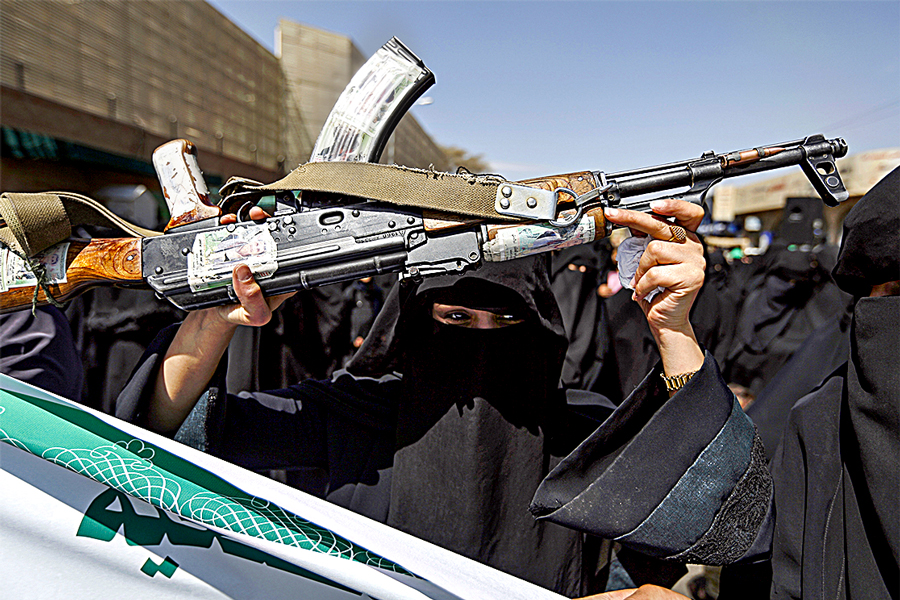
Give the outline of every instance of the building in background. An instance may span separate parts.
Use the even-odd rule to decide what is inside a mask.
[[[285,83],[285,95],[284,99],[287,129],[289,134],[287,152],[290,165],[305,162],[335,102],[353,75],[367,60],[348,37],[308,26],[281,18],[275,32],[275,55],[280,59]]]
[[[150,159],[153,149],[172,138],[185,137],[198,145],[200,166],[213,190],[232,174],[270,182],[306,159],[336,98],[365,59],[349,38],[284,20],[277,27],[277,57],[205,1],[141,1],[97,0],[89,2],[31,2],[0,0],[0,113],[3,191],[71,190],[93,196],[109,185],[144,185],[162,199]],[[412,116],[406,115],[386,149],[384,160],[414,166],[445,166],[443,154]]]
[[[275,51],[281,62],[285,83],[285,105],[288,161],[290,165],[305,162],[334,104],[352,77],[367,59],[348,37],[312,27],[286,19],[281,19],[276,30]],[[435,142],[424,130],[412,114],[407,113],[400,122],[385,148],[380,162],[400,164],[413,167],[426,168],[432,165],[439,170],[446,170],[449,166],[447,158]]]
[[[1,184],[4,191],[62,189],[92,194],[99,188],[113,184],[144,185],[158,193],[159,187],[149,159],[155,147],[178,136],[190,139],[199,147],[201,164],[214,188],[231,174],[267,180],[280,174],[279,160],[283,160],[282,74],[278,59],[206,2],[25,2],[1,0],[0,82],[2,90],[3,175]]]

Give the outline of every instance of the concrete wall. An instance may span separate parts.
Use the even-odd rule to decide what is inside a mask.
[[[186,137],[197,145],[200,166],[209,177],[220,181],[234,175],[270,182],[309,158],[310,151],[336,99],[366,59],[349,38],[283,19],[276,30],[276,56],[207,3],[199,0],[92,0],[88,2],[0,0],[0,87],[3,93],[0,120],[4,128],[43,135],[115,155],[110,162],[122,157],[148,164],[153,150],[168,139]],[[132,179],[158,191],[151,172],[99,164],[71,164],[62,157],[38,159],[3,156],[2,189],[7,190],[64,188],[89,194],[104,180]],[[411,166],[447,168],[443,153],[410,114],[400,123],[383,158]]]
[[[282,80],[278,60],[255,40],[205,2],[95,0],[90,2],[42,2],[0,0],[0,37],[0,81],[5,86],[50,99],[67,106],[140,128],[163,138],[186,137],[205,150],[275,171],[283,155],[281,98]]]
[[[288,150],[289,164],[293,166],[307,161],[320,131],[335,102],[355,72],[366,60],[348,37],[311,27],[281,18],[276,29],[276,55],[280,60],[285,82],[286,126],[291,135]]]
[[[288,145],[289,166],[308,161],[312,147],[334,104],[352,77],[367,59],[347,36],[318,29],[286,19],[281,19],[276,30],[276,55],[280,57],[285,80],[287,128],[291,135]],[[407,114],[400,122],[382,154],[382,161],[423,168],[432,165],[439,169],[447,169],[447,161],[442,151],[411,114]]]

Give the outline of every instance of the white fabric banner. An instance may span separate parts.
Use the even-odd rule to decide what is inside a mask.
[[[0,575],[4,596],[12,598],[208,598],[323,599],[376,598],[381,600],[556,599],[560,596],[173,441],[0,374],[0,462]]]

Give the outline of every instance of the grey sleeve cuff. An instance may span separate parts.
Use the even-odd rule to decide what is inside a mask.
[[[752,546],[766,514],[773,489],[761,444],[752,425],[721,378],[714,360],[708,355],[703,367],[682,390],[669,399],[658,383],[657,368],[601,427],[544,479],[535,496],[531,511],[538,517],[619,542],[653,557],[720,565],[738,559]]]

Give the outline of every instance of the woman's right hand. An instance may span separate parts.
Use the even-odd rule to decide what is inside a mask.
[[[220,306],[190,312],[179,328],[162,361],[148,413],[148,426],[155,431],[166,432],[177,430],[205,390],[238,326],[263,326],[271,320],[272,312],[295,292],[269,297],[264,296],[249,267],[245,264],[238,264],[233,270],[233,287],[240,304]],[[264,219],[269,215],[255,206],[249,215],[254,220]],[[224,224],[237,220],[233,215],[224,215],[220,222]]]
[[[244,264],[239,264],[233,269],[232,278],[232,283],[235,294],[239,300],[239,304],[218,306],[207,310],[226,323],[231,325],[260,326],[264,325],[270,321],[273,312],[288,298],[294,296],[295,292],[269,297],[264,296],[249,267]],[[255,221],[261,221],[271,216],[259,207],[255,206],[249,210],[249,218]],[[237,222],[237,217],[233,213],[221,216],[220,223],[224,225]]]
[[[206,310],[210,311],[223,322],[231,325],[260,326],[267,324],[271,319],[273,311],[277,309],[283,302],[297,292],[293,292],[269,297],[264,296],[249,267],[243,263],[235,266],[232,276],[232,283],[235,293],[239,300],[239,304],[218,306]]]

